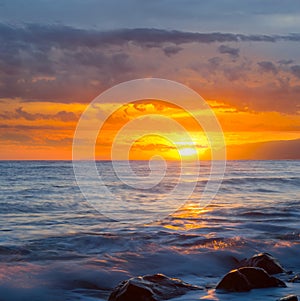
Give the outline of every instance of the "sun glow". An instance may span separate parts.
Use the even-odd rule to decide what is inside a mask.
[[[198,153],[196,147],[183,147],[178,149],[179,153],[179,154],[182,159],[196,159],[198,155]]]
[[[158,120],[148,116],[145,129],[157,134],[143,138],[144,133],[137,127],[133,127],[120,141],[118,159],[122,160],[128,145],[129,137],[136,137],[136,142],[133,146],[130,155],[130,160],[148,160],[155,155],[159,155],[168,160],[193,160],[197,155],[204,160],[211,160],[210,144],[203,130],[189,114],[179,108],[162,101],[152,100],[142,100],[127,105],[115,111],[106,122],[100,131],[96,147],[96,158],[100,160],[111,160],[111,146],[114,138],[123,125],[134,119],[144,115],[153,114],[158,114],[174,120],[182,125],[186,130],[191,139],[185,139],[180,132],[173,129],[164,119]],[[68,160],[72,159],[72,141],[78,118],[87,105],[76,103],[64,104],[48,102],[23,102],[19,99],[8,99],[0,104],[0,109],[5,117],[2,126],[2,132],[0,147],[1,159],[60,159]],[[297,115],[284,115],[272,112],[255,113],[244,111],[236,111],[220,102],[210,100],[210,104],[213,108],[222,126],[227,144],[227,159],[243,159],[260,158],[262,151],[265,159],[278,153],[277,147],[283,145],[285,141],[299,139],[299,132],[300,120]],[[112,103],[95,108],[95,121],[91,120],[91,127],[99,118],[99,111],[114,108],[116,104]],[[298,148],[295,143],[287,150],[278,154],[284,155],[297,152]],[[170,141],[162,138],[167,133]],[[43,112],[39,111],[43,105]],[[197,110],[194,114],[201,114]]]

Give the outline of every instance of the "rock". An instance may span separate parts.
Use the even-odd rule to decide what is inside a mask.
[[[268,253],[259,253],[261,254],[257,254],[252,257],[251,258],[240,261],[237,267],[239,268],[242,267],[258,267],[264,269],[267,273],[271,275],[280,273],[285,272],[285,271],[278,261],[272,256]]]
[[[264,269],[252,267],[245,267],[233,270],[226,274],[216,287],[217,290],[222,290],[234,292],[243,292],[248,291],[252,289],[258,288],[277,287],[286,287],[284,282],[276,278],[269,275]]]
[[[300,274],[295,275],[293,278],[292,278],[288,280],[288,282],[299,283],[300,283]]]
[[[154,275],[148,275],[141,277],[137,277],[121,282],[113,291],[109,297],[108,301],[151,301],[166,300],[178,296],[182,295],[191,290],[195,290],[202,289],[201,287],[191,285],[184,282],[178,279],[174,278],[170,278],[164,275],[160,274],[156,274]]]
[[[279,299],[279,301],[298,301],[298,299],[296,295],[289,295],[285,297]]]
[[[232,270],[224,276],[222,280],[220,281],[216,287],[217,290],[221,290],[239,292],[243,292],[251,290],[251,286],[245,275],[244,275],[237,270]]]

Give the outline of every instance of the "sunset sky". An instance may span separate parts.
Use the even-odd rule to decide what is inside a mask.
[[[300,159],[300,2],[296,0],[279,1],[237,0],[187,1],[171,0],[149,1],[127,0],[98,1],[94,0],[42,0],[0,0],[0,159],[72,159],[72,142],[77,123],[81,115],[90,102],[103,91],[121,82],[141,78],[163,78],[179,82],[193,89],[203,97],[214,111],[222,127],[226,142],[228,159]],[[100,133],[96,149],[96,159],[110,159],[110,147],[118,130],[129,121],[148,114],[160,114],[182,124],[190,134],[201,158],[207,158],[207,137],[187,112],[158,100],[144,99],[119,108],[107,121]],[[177,159],[179,150],[183,156],[189,156],[189,146],[178,133],[162,123],[160,127],[162,136],[140,137],[132,147],[132,159],[146,159],[158,152],[169,159]],[[120,140],[120,154],[132,136],[139,137],[139,129],[130,129]],[[112,98],[111,103],[105,103],[98,109],[104,112],[117,104]],[[157,122],[148,118],[149,132]],[[166,131],[171,135],[173,143],[163,138]]]

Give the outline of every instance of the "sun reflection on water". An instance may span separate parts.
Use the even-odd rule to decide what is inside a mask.
[[[198,204],[192,203],[190,203],[185,205],[177,211],[173,213],[171,217],[170,222],[163,225],[164,227],[165,228],[173,230],[185,230],[200,229],[206,227],[208,223],[207,222],[200,219],[201,216],[211,211],[212,209],[207,207],[203,208],[200,208]]]

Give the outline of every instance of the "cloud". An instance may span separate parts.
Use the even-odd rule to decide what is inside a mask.
[[[183,48],[178,46],[174,46],[176,45],[172,46],[168,46],[164,48],[163,49],[163,50],[165,54],[165,55],[169,57],[178,53],[182,50],[183,50]]]
[[[293,60],[289,59],[290,60],[282,59],[284,60],[279,60],[278,63],[282,65],[289,65],[293,63]]]
[[[262,71],[265,72],[270,72],[277,75],[278,71],[276,67],[272,62],[268,61],[262,61],[257,63]]]
[[[246,49],[254,42],[277,54],[277,42],[291,49],[291,43],[295,43],[295,50],[300,39],[300,35],[251,35],[215,32],[207,33],[189,32],[148,28],[142,29],[124,29],[105,31],[78,29],[61,25],[46,25],[30,24],[19,27],[0,24],[0,98],[19,98],[24,102],[30,101],[68,103],[88,103],[106,89],[126,80],[147,77],[160,77],[186,83],[206,98],[223,100],[239,109],[260,110],[277,110],[281,112],[296,112],[300,109],[294,97],[300,91],[295,79],[299,78],[297,58],[277,57],[273,63],[265,53],[255,52],[257,47]],[[27,120],[35,120],[48,118],[45,113],[33,114],[20,107],[16,112],[1,115],[3,119],[13,118],[23,118]],[[56,116],[48,116],[57,120],[68,121],[77,119],[69,112],[62,112]],[[243,48],[243,57],[239,54]],[[233,48],[232,42],[238,46]]]
[[[76,121],[77,121],[79,117],[74,113],[65,111],[60,111],[54,114],[31,113],[28,112],[23,109],[23,107],[18,107],[14,112],[10,112],[6,111],[6,112],[0,114],[0,118],[4,120],[23,119],[30,121],[43,120],[41,119],[50,120],[57,120],[65,122]]]
[[[4,141],[8,142],[7,141],[15,143],[16,142],[19,144],[27,143],[31,143],[35,140],[33,138],[28,135],[23,133],[7,132],[5,133],[1,133],[0,136],[0,140]]]
[[[295,65],[291,67],[291,71],[293,75],[300,79],[300,65]]]
[[[78,120],[78,116],[75,113],[66,111],[62,110],[64,111],[59,111],[58,113],[54,114],[55,115],[50,117],[55,120],[60,120],[65,122],[76,121]]]
[[[227,146],[227,151],[228,159],[259,160],[278,160],[291,159],[296,160],[300,159],[299,149],[300,147],[300,139],[296,139],[297,140],[275,141],[264,142]]]
[[[52,132],[55,131],[71,131],[71,134],[74,130],[74,126],[58,125],[42,125],[36,124],[32,125],[18,124],[15,125],[7,124],[0,123],[0,130],[10,131],[10,130],[15,132],[18,131],[27,131],[25,132],[31,131],[35,132],[48,131]]]
[[[235,48],[225,45],[221,45],[218,47],[218,51],[222,54],[227,54],[233,58],[234,59],[235,59],[239,57],[239,50],[240,52],[239,48]]]
[[[214,68],[219,67],[222,62],[222,58],[218,57],[215,57],[208,59],[208,61],[211,66],[212,67]]]
[[[72,145],[73,139],[74,138],[66,137],[61,137],[63,138],[54,139],[46,138],[44,142],[47,146],[68,146]]]
[[[143,142],[141,143],[137,143],[134,145],[134,149],[136,150],[147,151],[151,151],[155,150],[161,152],[167,152],[171,150],[175,150],[177,148],[174,146],[168,145],[161,143],[147,143]]]
[[[5,41],[7,46],[12,50],[17,50],[24,46],[27,48],[38,45],[45,50],[55,47],[66,49],[72,49],[75,47],[82,47],[95,48],[110,45],[123,45],[131,42],[140,45],[153,47],[155,45],[162,45],[166,43],[171,43],[177,45],[194,42],[199,43],[232,42],[265,42],[288,41],[300,42],[300,34],[278,35],[252,35],[225,33],[218,32],[208,33],[188,32],[173,30],[169,30],[149,28],[125,29],[102,31],[83,29],[77,29],[72,27],[60,25],[51,25],[29,24],[22,27],[11,26],[1,23],[0,26],[0,40]]]
[[[23,118],[27,120],[34,121],[32,120],[42,119],[41,116],[43,114],[31,114],[25,111],[24,112],[22,107],[20,107],[15,110],[15,114],[14,117],[19,118]]]
[[[169,1],[146,1],[128,0],[124,1],[116,0],[105,1],[93,0],[74,0],[70,7],[70,0],[46,1],[26,0],[26,6],[22,0],[1,0],[4,4],[0,11],[0,19],[11,24],[31,22],[50,24],[59,23],[81,28],[97,28],[106,29],[126,28],[155,27],[158,23],[161,28],[176,28],[180,30],[195,31],[199,28],[204,28],[208,31],[214,32],[221,29],[225,32],[237,31],[244,32],[287,32],[296,32],[299,28],[299,19],[300,5],[298,1],[292,0],[281,1],[277,0],[269,1],[248,0],[240,1],[233,1],[211,0],[207,2],[191,0],[172,0],[172,6]]]

